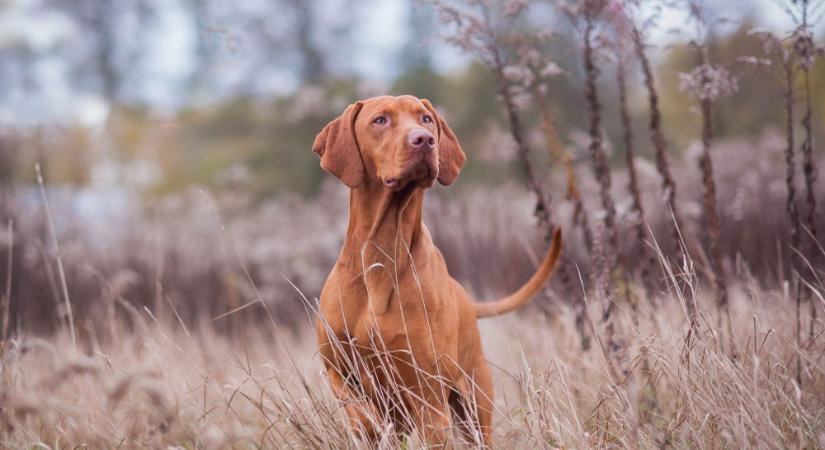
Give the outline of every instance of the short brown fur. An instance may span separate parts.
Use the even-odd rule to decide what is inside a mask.
[[[515,294],[493,302],[481,303],[473,302],[460,284],[450,276],[443,258],[422,221],[423,192],[437,180],[447,186],[456,179],[466,159],[456,136],[428,101],[410,96],[382,96],[351,104],[342,115],[326,126],[317,137],[312,149],[321,157],[321,166],[351,187],[349,224],[341,253],[322,290],[317,333],[320,351],[332,389],[343,404],[353,425],[370,439],[376,439],[387,422],[401,433],[415,425],[430,445],[445,446],[454,420],[468,437],[479,436],[482,445],[490,445],[493,393],[490,370],[483,353],[476,319],[512,311],[530,300],[550,275],[561,252],[561,234],[557,229],[552,245],[537,272]]]

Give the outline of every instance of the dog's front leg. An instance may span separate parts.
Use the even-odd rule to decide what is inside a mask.
[[[408,402],[412,404],[412,410],[413,418],[428,448],[443,449],[448,449],[453,448],[449,441],[449,433],[452,426],[451,412],[447,401],[445,397],[435,392],[429,395],[419,390],[415,389],[413,391],[419,391],[412,396],[408,396]]]
[[[376,442],[379,436],[380,424],[380,415],[377,409],[369,399],[363,395],[357,395],[349,386],[339,372],[337,368],[331,365],[327,365],[326,371],[332,389],[337,399],[343,406],[348,416],[353,429],[358,430],[363,433],[363,437],[372,442]]]

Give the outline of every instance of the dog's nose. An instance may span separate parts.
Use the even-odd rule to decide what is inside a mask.
[[[425,129],[415,129],[409,133],[407,141],[408,146],[411,150],[422,151],[429,151],[434,147],[435,141],[434,137],[431,132]]]

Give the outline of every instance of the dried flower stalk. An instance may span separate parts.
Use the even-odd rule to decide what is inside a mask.
[[[796,280],[798,271],[796,251],[800,249],[800,234],[801,224],[795,198],[796,193],[795,180],[796,169],[795,164],[794,108],[795,85],[794,81],[795,75],[792,59],[786,53],[783,66],[785,77],[785,88],[782,93],[784,98],[786,114],[786,147],[785,151],[787,200],[786,207],[790,221],[790,240],[791,244],[790,259],[791,276]],[[801,346],[801,290],[797,279],[797,285],[795,298],[796,316],[796,335],[797,345]],[[797,382],[801,384],[801,360],[797,357]]]
[[[811,258],[817,254],[816,200],[815,185],[817,174],[813,156],[814,152],[813,141],[812,118],[813,114],[812,105],[812,96],[810,78],[810,72],[814,62],[821,52],[814,44],[813,37],[808,21],[809,5],[809,0],[800,0],[802,21],[799,30],[795,33],[796,37],[794,45],[802,73],[803,79],[803,93],[805,100],[805,109],[801,123],[804,133],[801,149],[803,160],[803,171],[806,188],[806,202],[807,206],[806,225],[810,234],[812,247]]]
[[[655,151],[656,165],[662,179],[662,186],[667,195],[667,201],[673,216],[672,226],[677,255],[684,257],[680,243],[680,229],[683,229],[680,210],[678,206],[676,185],[671,172],[667,152],[667,147],[662,128],[659,104],[659,98],[651,65],[645,51],[646,44],[639,28],[633,24],[631,30],[636,56],[642,70],[644,80],[644,84],[648,94],[650,120],[649,125],[651,140]]]
[[[816,199],[815,186],[817,175],[814,159],[814,152],[812,122],[813,115],[810,76],[810,72],[816,58],[822,56],[823,50],[816,47],[808,19],[810,8],[810,0],[800,0],[796,2],[802,17],[801,23],[795,35],[794,49],[802,71],[803,83],[803,93],[805,100],[805,108],[801,123],[804,133],[801,148],[804,178],[806,189],[806,204],[807,208],[806,221],[807,233],[809,237],[809,247],[810,263],[813,267],[817,267],[817,262],[820,258],[819,251],[818,235],[816,223]],[[816,302],[809,294],[810,307],[809,340],[814,338],[817,319],[817,311]]]
[[[0,330],[0,355],[2,355],[5,346],[5,342],[8,337],[10,303],[11,299],[12,278],[14,239],[13,221],[9,220],[7,230],[8,254],[5,293],[0,298]]]
[[[607,241],[604,247],[604,262],[596,271],[609,273],[615,265],[615,256],[618,246],[618,237],[616,223],[616,212],[615,205],[611,192],[611,178],[606,156],[602,143],[601,114],[601,107],[596,83],[599,71],[595,63],[595,50],[593,44],[597,16],[601,8],[601,2],[597,1],[585,2],[584,16],[585,20],[583,60],[585,73],[585,95],[588,107],[589,118],[590,150],[594,173],[599,184],[602,205],[605,211],[604,222],[604,231],[607,235]],[[601,273],[600,277],[605,277],[605,273]]]
[[[803,263],[799,262],[799,252],[802,251],[800,234],[802,226],[796,199],[796,191],[795,118],[794,104],[796,97],[796,81],[797,69],[796,52],[789,48],[781,38],[771,32],[758,30],[753,33],[762,40],[764,52],[768,55],[778,55],[782,61],[781,95],[784,103],[785,111],[785,152],[786,172],[785,179],[787,195],[786,200],[786,210],[788,214],[790,225],[789,233],[790,241],[790,276],[793,281],[792,288],[796,291],[791,293],[795,298],[796,343],[798,349],[802,346],[802,320],[801,315],[802,291],[799,277]],[[797,383],[801,383],[801,360],[797,357],[796,372]]]
[[[711,269],[711,279],[717,298],[717,304],[722,310],[727,310],[728,306],[727,292],[719,238],[720,234],[720,224],[716,201],[716,190],[711,152],[713,135],[712,116],[714,97],[704,96],[700,98],[702,122],[702,150],[699,165],[702,175],[704,190],[703,200],[709,245]],[[707,70],[702,70],[701,80],[702,86],[707,86],[713,82]],[[702,52],[702,67],[707,68],[711,67],[708,60],[706,47]]]
[[[645,215],[635,162],[636,154],[632,124],[628,107],[625,53],[619,48],[617,52],[617,81],[619,96],[619,106],[620,118],[623,131],[623,143],[625,151],[626,163],[629,177],[628,188],[632,198],[632,209],[634,213],[634,226],[638,243],[640,274],[643,282],[649,290],[650,286],[650,268],[654,265],[653,255],[644,243],[647,233],[645,229]]]

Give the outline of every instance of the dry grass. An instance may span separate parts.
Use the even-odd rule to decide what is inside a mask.
[[[561,309],[557,316],[505,317],[481,323],[488,358],[493,366],[496,386],[495,447],[502,448],[653,448],[822,448],[825,444],[825,339],[821,334],[801,348],[795,346],[793,300],[781,292],[760,290],[755,283],[742,281],[731,290],[731,306],[735,321],[734,349],[727,348],[712,310],[703,310],[699,335],[691,335],[682,303],[672,296],[659,298],[657,311],[643,305],[635,314],[626,304],[617,309],[614,323],[627,351],[618,359],[597,345],[587,352],[580,352],[571,310]],[[133,311],[133,333],[123,333],[119,341],[99,342],[91,338],[82,350],[74,350],[68,336],[50,341],[24,335],[9,343],[2,358],[0,444],[4,448],[72,448],[83,443],[91,448],[141,447],[226,448],[364,448],[345,425],[346,421],[321,375],[309,321],[299,327],[306,331],[298,337],[264,326],[244,329],[234,341],[213,332],[207,325],[193,331],[176,322],[160,323],[147,312]],[[399,440],[389,435],[382,447],[419,446],[416,437]],[[802,386],[797,385],[791,362],[799,355],[804,367]],[[712,295],[699,294],[697,304],[713,306]],[[591,315],[601,307],[590,301]]]

